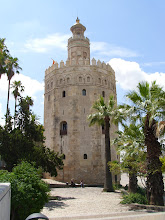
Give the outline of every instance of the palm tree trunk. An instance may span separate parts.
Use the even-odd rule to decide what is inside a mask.
[[[15,125],[16,113],[16,107],[17,101],[17,97],[15,97],[15,106],[14,119],[14,128],[15,130]]]
[[[110,128],[110,119],[111,118],[107,117],[105,119],[105,178],[104,187],[104,191],[108,192],[112,192],[114,191],[112,183],[112,174],[109,169],[108,162],[111,161],[111,157],[110,140],[110,132],[109,134]]]
[[[7,112],[6,113],[8,117],[9,109],[9,103],[10,89],[10,78],[9,80],[8,87],[8,91],[7,104]]]
[[[144,129],[145,137],[145,144],[147,147],[147,195],[148,203],[151,205],[156,205],[163,206],[164,204],[163,196],[164,192],[164,186],[162,173],[161,168],[162,164],[159,159],[159,158],[161,154],[161,146],[157,139],[155,135],[155,131],[156,125],[155,120],[149,127],[149,117],[147,116]]]
[[[132,173],[130,170],[129,177],[129,184],[128,191],[131,193],[136,193],[137,191],[137,174],[136,173]]]

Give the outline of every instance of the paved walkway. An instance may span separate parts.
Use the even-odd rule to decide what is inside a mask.
[[[128,215],[129,206],[120,204],[121,198],[121,193],[117,192],[110,193],[102,192],[103,188],[99,187],[88,187],[82,188],[79,187],[75,188],[54,188],[50,191],[52,196],[56,196],[56,200],[52,200],[47,203],[43,209],[42,213],[49,217],[52,220],[59,219],[89,219],[93,216],[95,218],[102,219],[102,217],[106,217],[120,215]],[[128,184],[128,178],[127,174],[122,175],[121,184],[124,185]],[[57,181],[48,180],[48,182],[53,183],[57,183]],[[130,216],[132,213],[137,214],[136,212],[129,212]]]

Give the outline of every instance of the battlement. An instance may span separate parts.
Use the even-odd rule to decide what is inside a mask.
[[[97,61],[93,58],[91,62],[91,65],[89,59],[85,59],[85,63],[84,65],[84,60],[80,58],[79,60],[79,64],[76,64],[75,59],[70,60],[72,61],[67,60],[65,64],[63,60],[62,59],[59,65],[56,61],[52,66],[49,66],[49,68],[45,70],[45,75],[46,75],[57,69],[69,67],[74,66],[83,66],[81,65],[88,66],[95,66],[100,68],[103,69],[110,71],[112,74],[116,74],[115,73],[111,66],[110,65],[105,63],[104,61],[102,62],[99,60]]]

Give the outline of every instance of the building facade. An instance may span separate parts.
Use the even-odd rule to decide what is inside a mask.
[[[70,29],[72,33],[72,37],[68,39],[68,58],[65,64],[62,60],[59,64],[56,62],[45,71],[45,87],[44,110],[44,124],[46,140],[46,146],[61,154],[64,154],[64,166],[63,170],[59,171],[58,175],[55,179],[59,181],[68,182],[73,179],[77,182],[83,181],[88,184],[103,184],[104,180],[105,143],[104,145],[105,136],[102,127],[96,125],[89,128],[89,122],[86,117],[91,113],[91,108],[94,102],[102,95],[107,101],[111,93],[116,98],[116,88],[115,73],[109,64],[101,63],[98,59],[97,63],[94,57],[90,62],[90,42],[88,38],[84,36],[86,28],[80,23],[78,17],[75,23]],[[118,156],[114,147],[112,145],[111,150],[112,160],[119,160]],[[110,130],[111,139],[115,137],[116,126],[112,124]]]

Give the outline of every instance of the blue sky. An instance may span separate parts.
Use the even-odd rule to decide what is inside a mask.
[[[26,1],[18,0],[0,0],[1,13],[0,14],[0,38],[6,38],[6,43],[12,55],[19,58],[19,63],[22,68],[21,74],[14,77],[13,80],[21,80],[26,89],[24,95],[32,96],[34,100],[34,105],[33,110],[40,118],[41,123],[43,123],[43,115],[44,107],[43,103],[44,89],[44,72],[52,63],[51,57],[58,62],[62,60],[65,62],[67,58],[67,40],[71,35],[70,28],[75,22],[77,15],[80,19],[80,23],[87,27],[85,34],[90,40],[91,46],[91,58],[99,59],[102,61],[109,62],[116,73],[118,100],[119,104],[124,101],[123,96],[129,90],[134,89],[139,81],[146,80],[151,81],[156,80],[165,90],[165,44],[164,40],[165,32],[165,0],[159,0],[89,0],[78,1],[72,0],[30,0]],[[3,76],[0,81],[0,118],[5,114],[7,94],[7,79]],[[14,104],[14,98],[11,95],[10,107],[12,111]],[[0,119],[0,123],[2,124],[4,120]]]

